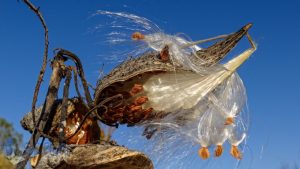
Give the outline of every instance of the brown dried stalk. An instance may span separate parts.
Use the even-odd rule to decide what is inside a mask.
[[[41,133],[37,132],[40,130],[44,132],[47,128],[49,117],[50,114],[54,103],[57,97],[59,87],[64,73],[65,67],[64,63],[65,59],[58,55],[56,55],[52,63],[53,71],[50,80],[50,82],[47,94],[41,114],[39,119],[37,125],[33,131],[32,135],[22,155],[23,156],[23,160],[18,163],[16,167],[18,169],[23,169],[26,165],[26,164],[30,157],[41,135]]]
[[[32,102],[32,107],[31,111],[33,116],[33,123],[35,127],[36,125],[35,114],[36,104],[38,97],[39,90],[41,85],[46,68],[48,55],[48,47],[49,43],[48,38],[48,27],[47,29],[46,23],[40,11],[39,12],[39,8],[35,7],[29,0],[23,0],[26,5],[37,15],[44,29],[44,35],[45,39],[43,60],[42,65],[38,78],[37,82],[35,87],[34,94]]]
[[[78,77],[76,68],[71,69],[73,70],[73,75],[74,79],[75,89],[78,97],[82,102],[82,97],[80,91],[79,90],[78,81]]]
[[[59,127],[59,142],[60,144],[63,143],[65,133],[64,130],[65,126],[64,125],[66,124],[67,114],[68,99],[69,95],[69,88],[72,75],[71,73],[71,69],[66,69],[65,76],[65,82],[63,90],[63,96],[61,112],[61,117]]]
[[[81,78],[82,83],[85,94],[85,95],[89,109],[93,107],[93,101],[91,97],[91,95],[89,91],[87,79],[86,81],[85,77],[83,67],[81,62],[77,55],[69,51],[64,49],[58,48],[59,49],[55,49],[56,52],[58,50],[57,54],[58,54],[65,57],[69,58],[74,61],[75,64],[78,70],[79,77]]]

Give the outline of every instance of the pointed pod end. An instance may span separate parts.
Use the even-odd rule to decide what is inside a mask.
[[[252,26],[254,24],[251,23],[249,23],[242,28],[244,31],[248,31]]]

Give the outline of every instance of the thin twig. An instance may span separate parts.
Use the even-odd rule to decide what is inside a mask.
[[[99,77],[97,78],[102,79],[104,76],[104,63],[102,63],[102,65],[99,71]]]
[[[63,143],[64,138],[65,134],[64,130],[65,128],[67,116],[68,99],[69,93],[69,89],[71,78],[71,71],[70,69],[66,69],[65,74],[65,80],[63,92],[63,97],[61,111],[61,115],[59,127],[59,133],[58,135],[59,139],[59,143]]]
[[[39,90],[41,85],[46,68],[47,64],[48,52],[48,47],[49,43],[48,38],[48,29],[46,25],[45,21],[40,11],[39,12],[39,8],[35,7],[29,0],[23,0],[26,5],[37,15],[44,29],[45,44],[44,45],[44,53],[42,65],[38,78],[35,88],[32,103],[32,108],[31,113],[32,111],[32,117],[34,126],[36,126],[35,114],[36,104],[38,97]]]
[[[48,134],[45,133],[41,130],[37,130],[37,131],[41,136],[42,137],[49,138],[47,139],[56,141],[58,139],[55,137],[53,137]]]
[[[77,72],[76,68],[71,69],[73,70],[74,76],[74,80],[75,88],[77,95],[80,101],[81,100],[82,102],[82,98],[79,88],[78,83],[78,79]]]
[[[40,161],[40,160],[42,156],[43,145],[44,143],[45,138],[44,136],[38,150],[39,152],[39,154],[36,165],[37,166]]]
[[[92,85],[93,84],[87,83],[90,88],[95,91],[97,89]]]

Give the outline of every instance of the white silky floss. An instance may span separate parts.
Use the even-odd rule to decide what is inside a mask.
[[[247,127],[245,123],[246,119],[239,118],[238,124],[224,125],[225,119],[229,117],[236,118],[246,104],[247,97],[243,82],[235,71],[256,49],[249,49],[244,52],[223,65],[224,69],[219,69],[221,65],[217,65],[214,71],[214,67],[210,68],[210,73],[200,73],[203,68],[194,70],[191,66],[189,58],[192,53],[201,48],[194,46],[182,50],[181,46],[190,43],[179,37],[159,33],[146,35],[145,40],[152,49],[159,51],[163,49],[165,45],[169,45],[169,51],[172,61],[185,67],[189,67],[191,71],[183,71],[163,73],[150,77],[143,85],[145,93],[149,100],[144,106],[145,108],[150,107],[157,111],[169,113],[175,112],[179,110],[183,112],[182,115],[186,116],[188,111],[199,113],[191,115],[194,119],[185,123],[198,123],[197,141],[203,147],[208,147],[211,145],[222,145],[228,138],[230,145],[238,146],[246,137]],[[190,136],[189,131],[181,131],[181,133],[186,133]],[[203,105],[198,104],[206,104],[207,109],[203,109]],[[180,116],[180,113],[176,113],[176,116]],[[198,106],[200,111],[190,111],[197,110]]]

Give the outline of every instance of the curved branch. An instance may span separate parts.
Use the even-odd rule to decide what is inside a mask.
[[[81,78],[82,83],[85,95],[89,108],[92,108],[93,106],[93,100],[92,100],[90,92],[89,93],[88,83],[85,77],[85,76],[82,64],[78,56],[73,53],[69,51],[64,49],[59,48],[54,50],[56,51],[58,50],[57,54],[63,56],[67,58],[69,58],[74,61],[78,70],[79,77]]]
[[[43,60],[42,65],[38,78],[35,88],[32,103],[32,110],[31,110],[33,117],[33,122],[34,126],[36,126],[36,122],[35,115],[36,104],[40,87],[43,80],[43,78],[46,68],[48,56],[48,48],[49,44],[48,37],[48,29],[46,25],[45,21],[40,11],[39,12],[39,8],[35,7],[29,0],[23,0],[26,5],[37,15],[42,25],[43,26],[45,39]]]

